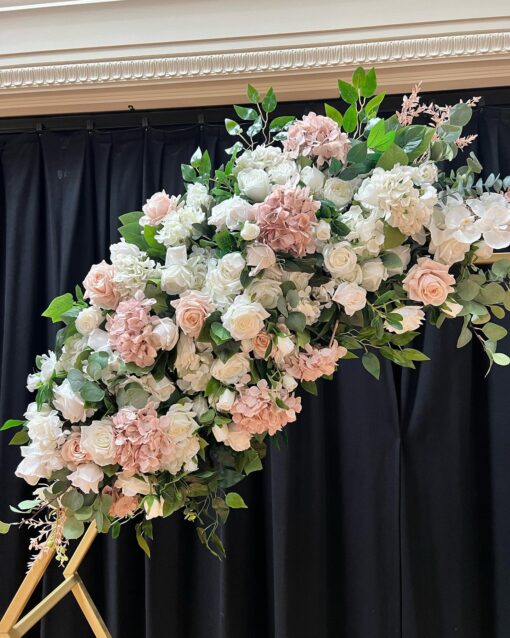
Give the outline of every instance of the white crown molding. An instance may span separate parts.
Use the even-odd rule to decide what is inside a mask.
[[[272,84],[282,100],[336,96],[336,78],[359,65],[378,67],[382,88],[391,91],[407,90],[416,80],[423,80],[427,89],[437,89],[507,85],[510,74],[510,30],[490,33],[471,33],[400,39],[258,50],[226,51],[202,55],[184,55],[96,60],[85,62],[0,68],[0,115],[16,115],[125,109],[129,103],[139,109],[199,105],[223,104],[243,98],[245,84],[250,81],[264,87]]]

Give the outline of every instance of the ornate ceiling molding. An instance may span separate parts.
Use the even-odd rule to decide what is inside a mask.
[[[241,99],[247,80],[264,85],[273,84],[280,93],[281,99],[298,99],[336,94],[336,83],[330,85],[332,78],[349,71],[358,65],[378,66],[382,86],[389,90],[401,91],[418,79],[424,80],[428,89],[507,85],[510,74],[510,31],[491,33],[473,33],[390,40],[262,50],[227,51],[210,54],[107,60],[10,68],[0,68],[0,115],[83,111],[88,110],[115,110],[136,102],[137,108],[151,108],[228,103],[232,99]]]

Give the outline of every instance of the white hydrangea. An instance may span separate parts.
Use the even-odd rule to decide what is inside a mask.
[[[187,186],[186,202],[189,207],[197,209],[201,209],[203,208],[208,209],[212,201],[212,198],[209,194],[206,186],[200,183],[194,183]]]
[[[384,224],[378,211],[376,210],[366,213],[362,210],[360,206],[354,205],[342,215],[342,222],[346,224],[352,231],[346,236],[346,240],[354,244],[354,249],[357,253],[366,251],[370,255],[377,256],[380,252],[385,241],[384,230]]]
[[[232,252],[219,259],[209,258],[208,267],[204,285],[202,291],[209,296],[217,309],[223,311],[227,309],[243,288],[240,278],[242,272],[246,265],[246,261],[240,252]]]
[[[145,252],[141,250],[135,245],[122,240],[118,243],[114,244],[110,247],[111,262],[114,269],[114,275],[113,279],[116,289],[122,297],[131,297],[138,291],[143,291],[149,279],[156,276],[158,272],[155,262],[147,256]]]
[[[236,176],[241,170],[252,169],[261,169],[266,170],[274,168],[288,159],[286,155],[280,147],[260,145],[251,150],[246,150],[242,155],[237,158],[233,172]]]
[[[510,202],[501,195],[497,193],[485,193],[478,199],[468,199],[467,203],[478,217],[477,228],[483,233],[483,237],[487,245],[494,249],[500,249],[505,248],[510,245]]]
[[[177,347],[177,354],[175,364],[175,369],[179,378],[177,384],[180,390],[184,392],[194,393],[199,392],[204,390],[211,377],[210,369],[214,360],[209,344],[200,344],[193,339],[181,333]]]
[[[193,224],[198,223],[202,223],[205,219],[205,213],[203,210],[189,206],[183,206],[171,212],[164,218],[162,226],[156,235],[156,240],[167,247],[176,246],[187,243],[193,232]]]

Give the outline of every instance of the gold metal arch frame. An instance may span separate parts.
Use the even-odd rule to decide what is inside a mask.
[[[71,558],[63,573],[65,579],[29,612],[22,616],[23,612],[29,601],[34,591],[44,575],[55,555],[54,549],[45,552],[32,566],[15,595],[0,623],[0,638],[19,638],[23,636],[35,625],[61,600],[69,593],[73,594],[96,638],[113,638],[78,573],[79,568],[97,535],[97,527],[93,522],[89,527]]]
[[[47,551],[30,569],[0,622],[0,638],[21,638],[51,610],[62,599],[71,591],[80,607],[96,638],[113,638],[78,573],[79,568],[97,535],[96,523],[91,523],[69,562],[63,573],[64,579],[62,583],[51,592],[37,605],[29,613],[21,616],[34,591],[44,575],[55,554],[55,550]],[[510,252],[496,253],[490,258],[476,261],[477,265],[489,265],[502,259],[510,259]]]

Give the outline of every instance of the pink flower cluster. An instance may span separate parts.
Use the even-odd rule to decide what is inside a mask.
[[[109,334],[109,342],[113,349],[117,351],[124,362],[131,362],[141,367],[146,367],[153,364],[158,353],[152,343],[153,324],[150,315],[150,310],[153,300],[143,298],[143,295],[137,295],[133,298],[120,302],[115,313],[107,317],[106,329]]]
[[[344,163],[351,145],[346,134],[342,132],[336,122],[330,118],[311,112],[289,127],[287,140],[283,143],[284,149],[294,159],[301,155],[306,156],[310,155],[317,157],[317,163],[319,167],[325,162],[334,158]]]
[[[260,237],[264,243],[276,251],[287,253],[300,257],[315,250],[315,243],[312,231],[312,224],[317,221],[316,213],[320,206],[320,202],[316,201],[310,196],[308,188],[289,188],[282,186],[277,186],[273,191],[262,203],[256,205],[257,220],[260,228]]]
[[[320,348],[315,348],[308,344],[305,348],[305,351],[298,354],[292,354],[286,360],[286,372],[295,378],[306,381],[314,381],[325,375],[330,375],[334,373],[338,360],[344,356],[347,352],[346,348],[334,341],[330,347]]]
[[[145,408],[137,410],[131,407],[122,408],[112,419],[114,425],[115,441],[117,448],[117,456],[116,460],[127,474],[144,473],[154,473],[173,459],[175,455],[174,446],[167,434],[169,416],[158,417],[153,403],[149,403]]]
[[[271,436],[281,429],[288,423],[296,421],[296,414],[301,411],[301,399],[289,393],[283,389],[279,393],[278,397],[288,408],[281,408],[276,405],[266,380],[261,380],[254,386],[238,386],[236,398],[231,409],[232,419],[235,425],[253,435],[268,432]]]
[[[168,214],[177,210],[179,198],[174,196],[170,197],[163,189],[161,192],[158,192],[153,195],[142,208],[145,216],[144,220],[147,225],[154,226],[158,226],[166,216]]]

